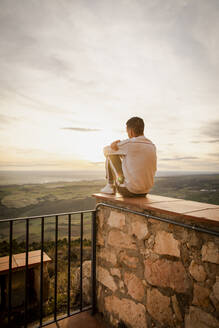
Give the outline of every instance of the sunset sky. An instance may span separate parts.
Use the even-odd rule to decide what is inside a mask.
[[[125,131],[125,123],[132,116],[141,116],[145,122],[145,136],[152,140],[157,148],[159,170],[170,170],[219,171],[219,0],[107,0],[71,0],[0,0],[0,170],[60,170],[83,169],[90,170],[103,169],[104,165],[103,147],[115,140],[127,138]]]

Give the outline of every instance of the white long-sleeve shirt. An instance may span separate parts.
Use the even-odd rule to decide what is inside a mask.
[[[122,166],[123,172],[125,179],[124,183],[126,187],[130,192],[135,193],[148,193],[154,183],[154,177],[156,172],[157,166],[156,146],[148,139],[144,136],[139,136],[137,137],[131,138],[121,141],[117,144],[119,149],[115,151],[109,146],[104,147],[104,155],[106,156],[112,154],[123,155]]]

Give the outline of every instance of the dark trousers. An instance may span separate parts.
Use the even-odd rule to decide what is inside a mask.
[[[116,181],[118,181],[118,177],[124,177],[122,167],[122,155],[108,155],[106,158],[106,177],[108,181],[108,183],[113,184],[115,185],[116,189],[117,192],[126,197],[144,197],[148,194],[147,193],[141,194],[136,194],[131,192],[125,187],[121,187],[119,183]]]

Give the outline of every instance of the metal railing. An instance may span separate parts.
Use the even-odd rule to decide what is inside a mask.
[[[96,205],[96,210],[101,206],[103,206],[115,209],[122,211],[127,212],[138,215],[143,216],[143,217],[152,219],[168,223],[175,225],[181,226],[181,227],[196,231],[209,234],[214,236],[219,237],[219,231],[208,229],[201,227],[196,224],[188,224],[174,220],[175,219],[163,218],[159,217],[149,214],[142,212],[136,211],[118,206],[110,204],[104,203],[105,202],[101,202]]]
[[[26,327],[28,323],[27,315],[28,313],[28,262],[29,226],[30,220],[37,219],[41,219],[41,250],[40,273],[40,308],[39,327],[42,327],[65,318],[86,310],[92,310],[92,314],[94,314],[96,309],[96,232],[96,216],[98,209],[102,206],[142,216],[148,219],[149,218],[175,225],[181,226],[181,227],[219,237],[219,231],[207,229],[196,225],[188,224],[167,218],[163,218],[142,212],[135,211],[130,209],[102,202],[97,204],[95,209],[89,210],[55,214],[40,216],[36,216],[29,218],[21,218],[1,220],[0,223],[7,222],[9,223],[9,250],[8,297],[8,322],[10,327],[11,313],[12,281],[12,256],[13,228],[14,222],[23,220],[26,224],[26,250],[25,281],[25,291],[24,314],[24,327]],[[43,322],[43,263],[44,241],[44,230],[45,220],[50,217],[55,217],[55,258],[54,303],[53,320]],[[58,253],[58,221],[60,216],[65,216],[68,215],[68,257],[67,302],[67,312],[65,316],[59,317],[57,315],[57,275]],[[71,312],[70,305],[70,292],[71,288],[70,284],[71,280],[71,234],[72,216],[76,214],[80,214],[80,305],[78,310]],[[91,260],[91,271],[92,299],[91,306],[84,308],[83,305],[83,248],[83,219],[85,213],[92,213],[92,226],[91,230],[92,240],[91,249],[92,253]]]
[[[40,269],[40,286],[39,323],[38,327],[42,327],[81,312],[89,310],[94,314],[95,310],[95,285],[96,251],[96,229],[95,225],[96,221],[96,210],[85,210],[83,211],[79,211],[64,213],[46,215],[42,216],[26,217],[0,220],[0,225],[7,223],[9,224],[9,259],[8,282],[8,302],[7,306],[8,310],[7,317],[7,326],[11,327],[13,324],[11,319],[12,313],[12,297],[13,293],[12,286],[12,271],[13,267],[12,263],[13,247],[14,223],[23,221],[25,224],[25,269],[24,311],[24,317],[21,327],[27,327],[28,323],[28,279],[29,247],[29,231],[31,221],[37,219],[41,220],[40,226],[41,244]],[[44,265],[43,261],[44,255],[45,229],[45,221],[50,217],[55,217],[55,241],[54,248],[55,246],[54,265],[54,300],[53,319],[45,322],[43,322],[44,317],[43,310],[44,285],[43,283]],[[68,216],[68,238],[67,245],[68,243],[67,270],[67,313],[59,318],[57,308],[57,290],[58,268],[58,230],[59,218],[62,216]],[[79,309],[71,312],[70,302],[71,280],[71,236],[72,216],[80,214],[80,294]],[[92,301],[90,306],[83,307],[83,285],[82,281],[83,277],[83,228],[84,214],[89,212],[91,215],[91,280],[92,292],[91,299]]]

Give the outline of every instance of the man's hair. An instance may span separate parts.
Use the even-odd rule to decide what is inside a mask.
[[[138,117],[133,117],[129,119],[126,123],[127,128],[131,128],[134,132],[136,136],[139,136],[143,134],[144,132],[144,123],[143,119],[142,119]]]

